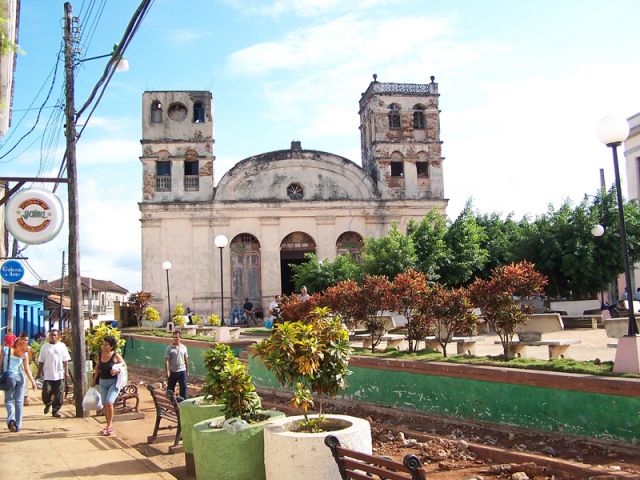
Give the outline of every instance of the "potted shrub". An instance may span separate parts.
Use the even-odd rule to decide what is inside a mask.
[[[158,310],[148,305],[144,310],[144,321],[150,323],[153,328],[160,326],[161,320]]]
[[[221,321],[220,317],[213,313],[208,316],[207,320],[207,324],[210,326],[219,326],[221,325]]]
[[[186,323],[187,318],[185,314],[186,312],[182,303],[178,303],[173,313],[172,318],[175,326],[179,327],[183,327]]]
[[[261,480],[265,478],[263,429],[266,423],[275,418],[285,416],[280,412],[262,410],[260,399],[245,366],[231,352],[229,346],[217,344],[213,349],[208,366],[212,377],[205,387],[205,395],[218,398],[223,405],[224,415],[196,423],[192,428],[192,443],[194,464],[198,480],[244,480],[249,479]]]
[[[185,400],[179,404],[186,469],[190,475],[195,475],[195,466],[193,452],[192,433],[193,427],[196,423],[222,415],[225,406],[220,402],[223,385],[221,375],[224,366],[233,353],[227,345],[217,344],[204,354],[204,362],[208,372],[201,396]]]
[[[287,322],[275,326],[272,335],[258,343],[253,350],[266,367],[274,372],[280,383],[290,389],[293,393],[291,404],[302,411],[303,415],[274,420],[264,429],[265,467],[267,479],[280,480],[303,478],[307,480],[331,480],[341,477],[329,449],[324,446],[324,437],[330,432],[339,438],[342,445],[371,455],[372,450],[370,424],[362,419],[340,415],[325,415],[322,410],[324,397],[334,397],[346,384],[346,379],[349,374],[348,365],[352,350],[349,343],[348,333],[339,316],[332,316],[329,309],[317,307],[311,312],[304,322]],[[319,414],[309,415],[309,409],[315,406],[312,393],[318,395]]]

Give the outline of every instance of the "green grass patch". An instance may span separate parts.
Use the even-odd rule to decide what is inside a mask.
[[[360,356],[395,359],[429,361],[436,361],[450,363],[489,366],[508,368],[538,370],[604,376],[615,376],[633,378],[640,378],[640,375],[622,374],[613,373],[613,362],[589,361],[581,361],[570,359],[543,360],[526,358],[516,358],[508,361],[502,356],[478,356],[452,355],[445,357],[439,352],[425,349],[412,353],[391,349],[372,353],[370,349],[354,348],[354,354]]]
[[[127,329],[122,334],[132,333],[140,335],[157,337],[168,338],[172,338],[172,332],[168,332],[165,330],[158,329],[130,328],[132,329]],[[181,334],[181,338],[183,339],[200,341],[210,343],[214,343],[215,341],[214,337],[210,336]]]

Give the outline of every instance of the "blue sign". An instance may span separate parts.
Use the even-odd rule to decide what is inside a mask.
[[[16,260],[6,260],[0,268],[0,275],[3,280],[8,283],[16,283],[20,281],[24,276],[25,272],[24,268],[20,262]]]

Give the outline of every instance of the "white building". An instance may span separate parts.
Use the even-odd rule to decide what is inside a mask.
[[[640,203],[640,113],[637,113],[628,119],[630,130],[628,138],[624,143],[624,154],[626,161],[627,182],[629,199]],[[640,286],[640,265],[636,263],[634,273],[634,284],[636,288]],[[624,292],[624,277],[621,275],[622,283],[619,280],[619,291]]]
[[[288,149],[254,155],[239,162],[214,186],[214,119],[210,92],[153,91],[142,94],[142,148],[143,197],[140,204],[142,231],[142,289],[153,293],[155,305],[167,319],[167,290],[172,308],[179,302],[201,315],[220,311],[221,277],[224,283],[225,317],[233,306],[243,304],[245,296],[264,310],[275,294],[292,292],[290,264],[303,262],[305,253],[312,252],[322,259],[331,259],[342,253],[358,254],[364,238],[383,236],[395,221],[402,230],[410,219],[421,220],[431,209],[444,213],[448,201],[444,198],[438,85],[432,76],[429,84],[378,83],[376,76],[360,99],[360,122],[362,153],[362,167],[348,159],[318,150],[304,149],[299,141],[293,141]],[[222,234],[228,238],[230,245],[222,250],[222,278],[219,253],[213,238]],[[169,283],[161,265],[170,260]]]

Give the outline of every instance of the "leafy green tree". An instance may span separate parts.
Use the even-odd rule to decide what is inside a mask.
[[[430,281],[437,281],[440,277],[440,268],[447,263],[449,252],[445,240],[445,236],[448,229],[446,215],[433,211],[427,214],[420,222],[410,221],[407,226],[407,234],[411,239],[413,243],[416,255],[416,270],[425,274]]]
[[[515,221],[512,214],[507,215],[505,219],[502,219],[500,214],[495,212],[487,214],[476,213],[476,223],[483,228],[485,234],[481,244],[481,248],[487,251],[487,260],[482,269],[477,275],[483,278],[487,278],[495,267],[503,265],[509,264],[520,259],[519,254],[519,246],[523,239],[524,226],[526,225],[526,219],[521,222]]]
[[[385,276],[392,280],[400,273],[414,267],[416,260],[416,256],[413,242],[410,237],[403,234],[399,231],[396,224],[394,222],[388,235],[377,239],[371,238],[366,240],[363,251],[363,269],[366,274],[373,275]]]
[[[309,293],[321,292],[325,290],[329,287],[345,280],[354,280],[359,281],[362,276],[362,266],[350,255],[341,255],[337,257],[332,261],[326,260],[320,261],[315,254],[307,254],[308,261],[301,264],[292,264],[291,266],[294,276],[294,284],[298,291],[303,285],[307,287]]]
[[[476,218],[472,210],[471,202],[469,200],[465,207],[456,219],[450,226],[444,237],[448,252],[445,264],[440,268],[441,282],[449,286],[461,286],[466,284],[481,271],[487,259],[487,251],[481,246],[485,236],[483,228],[476,222]]]

